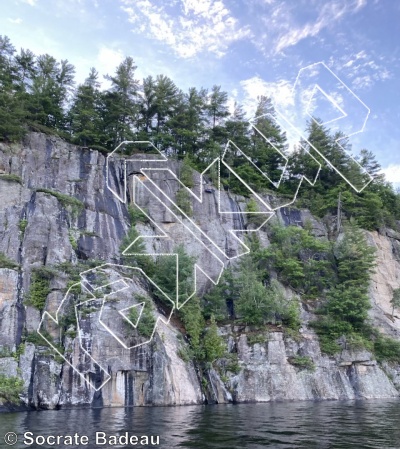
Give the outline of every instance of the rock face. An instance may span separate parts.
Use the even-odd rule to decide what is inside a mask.
[[[5,167],[5,174],[0,174],[0,249],[9,259],[7,266],[0,266],[0,374],[20,377],[24,383],[23,403],[34,408],[53,408],[75,405],[113,406],[201,404],[205,401],[238,402],[306,399],[340,399],[397,397],[400,386],[400,368],[388,364],[378,365],[368,352],[343,352],[335,358],[321,355],[317,337],[307,324],[311,318],[308,312],[302,311],[303,324],[299,342],[292,339],[278,330],[258,337],[255,343],[251,341],[252,330],[231,326],[220,327],[220,332],[226,340],[229,352],[237,355],[237,366],[222,377],[212,368],[206,374],[207,382],[201,382],[195,365],[179,355],[186,345],[178,322],[167,320],[168,312],[154,308],[153,315],[160,322],[150,343],[130,349],[136,343],[119,312],[139,303],[139,297],[148,296],[148,285],[142,275],[134,276],[124,292],[109,293],[106,303],[97,295],[85,310],[80,310],[79,332],[68,330],[61,343],[58,323],[48,317],[40,324],[44,313],[27,301],[35,269],[44,266],[53,273],[45,298],[45,309],[54,319],[66,300],[71,281],[71,267],[90,267],[108,262],[110,278],[117,282],[122,278],[117,266],[121,262],[120,245],[130,226],[127,206],[116,199],[105,184],[106,160],[100,152],[75,147],[56,138],[32,132],[21,145],[0,145],[0,165]],[[244,228],[242,216],[219,212],[244,211],[244,199],[208,189],[201,202],[192,199],[193,223],[205,232],[209,239],[193,227],[191,232],[143,187],[139,192],[139,203],[170,237],[146,240],[146,250],[151,253],[170,253],[181,243],[188,253],[197,257],[200,266],[210,279],[217,278],[227,259],[241,254],[245,250],[231,231]],[[370,243],[378,249],[378,266],[371,285],[371,318],[386,333],[399,337],[400,317],[391,318],[390,297],[392,290],[400,285],[400,242],[398,234],[389,231],[386,235],[369,232]],[[306,211],[283,208],[277,218],[285,225],[311,223],[315,236],[325,236],[329,231]],[[178,181],[168,172],[159,171],[153,177],[155,184],[173,194],[179,189]],[[64,353],[57,354],[39,338],[36,331],[41,325],[56,344],[62,343]],[[116,164],[109,178],[110,187],[119,192],[123,177],[122,164]],[[149,224],[140,224],[136,226],[143,235],[153,236],[160,232]],[[202,292],[210,282],[205,275],[198,275],[197,289]],[[215,245],[221,254],[220,261],[207,249]],[[295,362],[299,357],[308,358],[310,366],[302,366]],[[166,166],[174,173],[180,172],[178,163],[170,163]],[[268,236],[260,231],[261,244],[268,245]],[[195,179],[195,189],[204,189]],[[134,194],[129,183],[128,198]],[[182,221],[190,227],[188,219]]]

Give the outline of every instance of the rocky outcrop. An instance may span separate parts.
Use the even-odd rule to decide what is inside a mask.
[[[79,263],[81,268],[107,263],[109,277],[117,282],[123,276],[117,266],[121,262],[120,245],[129,228],[127,207],[115,198],[105,184],[106,157],[96,151],[74,147],[57,138],[31,132],[21,146],[0,144],[0,165],[5,166],[5,173],[0,175],[0,252],[8,256],[8,265],[0,268],[0,373],[21,378],[24,384],[23,403],[34,408],[55,408],[74,405],[96,406],[201,404],[206,400],[218,402],[239,402],[308,399],[339,399],[397,397],[400,384],[400,368],[388,364],[378,365],[369,353],[344,351],[336,357],[321,355],[317,337],[308,326],[311,315],[303,309],[301,336],[295,341],[279,329],[261,335],[255,343],[250,340],[254,330],[228,326],[220,328],[229,350],[237,359],[236,367],[222,374],[212,367],[205,373],[203,383],[194,364],[179,356],[186,343],[178,322],[168,319],[168,311],[154,308],[153,313],[160,323],[150,343],[128,350],[121,341],[129,347],[136,343],[119,312],[139,302],[138,297],[148,295],[148,281],[141,276],[132,275],[127,289],[102,302],[105,293],[94,299],[90,307],[78,311],[80,322],[79,332],[71,328],[60,341],[59,326],[49,318],[42,324],[55,343],[63,344],[63,353],[58,354],[35,338],[43,313],[27,301],[35,268],[44,266],[53,271],[44,309],[55,317],[60,306],[64,304],[71,281],[71,269]],[[223,256],[234,257],[245,251],[231,230],[243,229],[243,216],[220,212],[244,211],[244,199],[208,189],[201,202],[192,198],[193,223],[207,235],[188,231],[176,217],[143,186],[138,198],[142,206],[169,238],[145,239],[147,251],[151,253],[169,253],[182,243],[189,254],[196,256],[202,269],[211,278],[217,278],[223,265],[208,249],[213,244]],[[387,334],[398,335],[400,317],[391,318],[389,300],[392,290],[400,285],[400,250],[398,234],[369,233],[370,243],[378,248],[378,263],[371,287],[372,318]],[[277,217],[285,225],[310,223],[316,236],[328,236],[328,229],[307,211],[282,208]],[[153,174],[154,183],[173,194],[180,188],[177,179],[166,171]],[[123,176],[123,166],[117,162],[109,178],[110,186],[119,192]],[[140,223],[137,227],[143,235],[154,236],[160,231],[148,223]],[[201,293],[211,282],[199,272],[197,288]],[[173,173],[179,172],[179,165],[170,162],[167,166]],[[268,236],[260,231],[262,245],[268,245]],[[195,190],[201,191],[203,187],[195,176]],[[299,364],[299,358],[310,360],[308,364]],[[134,195],[129,183],[128,198]],[[136,173],[133,164],[127,174]],[[101,389],[95,389],[108,379]]]

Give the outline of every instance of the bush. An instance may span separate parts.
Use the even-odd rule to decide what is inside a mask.
[[[288,358],[289,363],[300,368],[305,369],[312,371],[316,370],[315,369],[315,365],[313,361],[310,357],[306,356],[300,356],[296,355],[296,356]]]
[[[203,339],[204,357],[204,361],[207,362],[212,363],[221,358],[224,354],[226,350],[225,344],[221,336],[218,335],[218,328],[214,317],[211,317],[211,322],[209,327],[206,331]]]
[[[193,175],[193,171],[190,165],[190,161],[188,157],[186,156],[183,160],[180,169],[180,175],[179,179],[186,187],[190,188],[194,187]]]
[[[0,398],[11,404],[20,404],[20,397],[18,397],[22,394],[23,388],[23,381],[18,378],[13,376],[11,377],[7,377],[0,373]]]
[[[55,271],[46,267],[42,267],[32,272],[31,278],[31,282],[29,292],[26,300],[26,304],[30,305],[42,311],[44,310],[46,302],[47,297],[51,291],[49,286],[51,278],[55,275]]]
[[[262,258],[268,267],[277,271],[279,276],[283,283],[291,287],[299,293],[311,298],[318,297],[327,288],[331,287],[334,283],[335,277],[332,250],[330,243],[325,240],[318,239],[312,235],[310,229],[305,229],[295,226],[281,227],[283,226],[273,226],[270,233],[271,245],[262,252]]]
[[[177,191],[176,196],[176,204],[186,215],[191,216],[192,214],[192,206],[190,194],[185,188],[181,188]]]
[[[31,343],[35,345],[36,346],[49,346],[48,342],[37,332],[31,332],[33,333],[28,333],[25,339],[25,342]],[[47,339],[51,341],[52,340],[51,336],[44,331],[41,331],[42,334],[46,336]]]
[[[14,269],[18,269],[19,267],[19,265],[15,262],[8,258],[4,253],[0,252],[0,268]]]
[[[148,223],[149,221],[148,217],[144,214],[144,212],[137,207],[133,205],[129,205],[128,208],[128,213],[130,218],[130,222],[132,226],[133,226],[140,222],[141,223]]]
[[[19,221],[19,230],[21,231],[22,237],[23,238],[28,222],[26,219],[23,219]]]
[[[136,328],[140,335],[147,338],[151,337],[153,333],[156,321],[153,314],[153,308],[151,302],[146,296],[138,295],[135,300],[139,303],[144,303],[142,314],[139,322]],[[129,320],[135,325],[139,316],[138,307],[132,307],[129,312]]]
[[[389,361],[393,362],[400,363],[400,341],[394,339],[383,335],[379,335],[374,344],[374,352],[376,357],[378,361]]]
[[[266,335],[262,334],[248,334],[247,337],[247,344],[253,346],[251,345],[258,344],[262,344],[266,343],[267,339]]]

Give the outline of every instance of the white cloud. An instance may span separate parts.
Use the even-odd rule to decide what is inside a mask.
[[[382,173],[384,173],[387,181],[388,181],[392,183],[399,184],[399,188],[400,186],[400,164],[390,164],[389,166],[383,169],[382,168]]]
[[[22,2],[27,4],[31,6],[36,6],[37,2],[37,0],[22,0]]]
[[[130,22],[137,26],[136,30],[171,47],[177,55],[183,58],[190,58],[202,52],[208,52],[220,57],[224,55],[231,43],[250,35],[249,28],[240,28],[237,21],[225,6],[222,0],[183,0],[172,2],[165,1],[156,2],[148,0],[123,0],[123,9],[128,16]],[[168,7],[173,6],[179,5],[181,9],[180,15],[168,13]]]
[[[13,18],[8,18],[8,21],[14,24],[18,24],[17,25],[22,23],[22,19],[21,18],[11,19]]]
[[[367,89],[373,86],[378,81],[383,81],[392,78],[393,74],[386,66],[389,62],[379,55],[368,53],[364,50],[362,50],[355,54],[349,54],[342,56],[336,60],[330,59],[330,64],[337,73],[341,72],[344,75],[351,80],[350,86],[356,90],[361,89]]]
[[[99,73],[109,74],[113,74],[117,66],[121,63],[124,58],[123,52],[119,49],[115,49],[104,46],[102,46],[99,51],[97,58],[97,65]]]
[[[278,5],[272,15],[277,18],[272,22],[277,28],[279,36],[275,44],[275,53],[280,53],[285,49],[298,43],[302,40],[311,37],[316,37],[323,29],[332,25],[343,17],[348,14],[357,12],[366,4],[366,0],[357,0],[350,2],[347,0],[335,0],[324,4],[315,21],[311,21],[302,25],[297,25],[288,8],[282,8],[283,5]]]

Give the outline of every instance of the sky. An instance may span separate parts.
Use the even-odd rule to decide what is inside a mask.
[[[169,77],[184,91],[193,86],[209,88],[217,84],[228,93],[230,109],[237,102],[243,106],[250,120],[254,115],[258,95],[271,96],[276,108],[300,133],[310,116],[318,116],[331,130],[340,130],[350,136],[353,155],[365,147],[376,155],[389,181],[400,188],[400,2],[396,0],[64,0],[7,0],[0,2],[0,34],[8,36],[16,48],[30,49],[37,55],[47,53],[59,59],[68,59],[76,68],[76,83],[82,83],[93,65],[101,75],[113,74],[118,64],[127,56],[132,56],[137,66],[137,79],[163,74]],[[103,88],[107,88],[107,80],[102,80]]]

